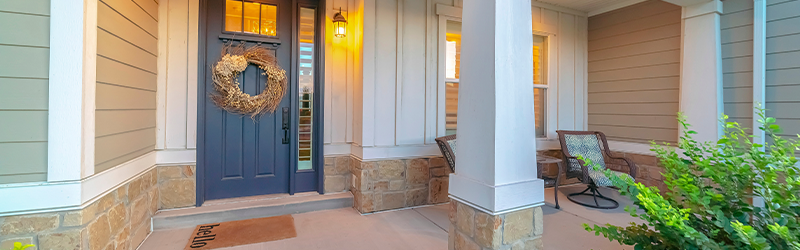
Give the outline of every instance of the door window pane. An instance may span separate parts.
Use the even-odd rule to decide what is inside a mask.
[[[261,7],[261,25],[260,34],[265,35],[272,36],[276,36],[277,28],[276,22],[277,20],[277,6],[262,4]]]
[[[243,10],[242,5],[242,1],[232,0],[226,0],[225,27],[225,31],[242,32],[242,12]]]
[[[253,34],[258,34],[270,36],[277,36],[277,6],[273,5],[237,0],[226,0],[225,27],[225,31],[232,32],[239,32]]]
[[[312,143],[314,139],[312,134],[314,110],[313,111],[314,89],[314,69],[315,9],[300,7],[300,18],[298,35],[299,47],[298,73],[299,95],[299,140],[299,157],[298,170],[308,170],[313,168],[312,155]]]
[[[244,2],[244,27],[243,31],[246,33],[250,33],[259,34],[260,12],[260,3]]]

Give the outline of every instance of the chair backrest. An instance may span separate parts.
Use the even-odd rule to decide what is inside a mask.
[[[447,163],[450,168],[451,172],[455,173],[455,166],[456,148],[457,142],[455,133],[454,135],[443,136],[435,139]]]
[[[581,171],[581,165],[576,159],[570,158],[580,155],[587,159],[588,159],[604,168],[606,167],[603,154],[600,143],[602,142],[604,150],[608,148],[604,134],[597,131],[566,131],[560,130],[557,131],[563,153],[568,163],[568,171]]]

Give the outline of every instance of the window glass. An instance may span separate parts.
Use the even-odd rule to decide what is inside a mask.
[[[225,27],[225,31],[232,32],[240,32],[252,34],[258,34],[270,36],[277,36],[277,6],[273,5],[237,0],[226,0]]]
[[[447,21],[446,31],[445,72],[446,83],[445,90],[445,127],[447,135],[456,134],[458,103],[458,92],[460,72],[460,57],[461,35],[461,22]]]
[[[226,0],[225,31],[242,32],[242,12],[243,10],[242,5],[242,1],[232,0]]]
[[[312,133],[314,110],[313,111],[314,79],[314,58],[315,20],[315,9],[301,7],[298,37],[299,43],[299,73],[298,81],[299,87],[299,127],[298,170],[307,170],[313,168],[312,155],[312,143],[314,139]]]
[[[277,6],[272,5],[262,4],[261,7],[261,25],[260,34],[265,35],[272,36],[276,36],[277,30],[276,19],[277,21]]]
[[[535,121],[535,132],[537,137],[546,137],[545,131],[546,107],[547,80],[546,76],[547,68],[547,38],[543,36],[533,35],[533,55],[534,99]]]

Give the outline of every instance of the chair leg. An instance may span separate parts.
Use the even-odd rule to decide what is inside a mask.
[[[578,193],[569,194],[568,197],[569,200],[577,204],[588,207],[602,209],[613,209],[619,207],[619,203],[612,199],[604,196],[599,192],[598,187],[592,183],[588,185],[587,189],[583,190],[582,192]],[[585,203],[577,200],[572,197],[577,196],[581,196],[579,195],[588,196],[592,196],[595,204]],[[598,201],[597,198],[611,202],[614,205],[606,206],[601,206]],[[591,194],[586,193],[586,191],[591,191]]]

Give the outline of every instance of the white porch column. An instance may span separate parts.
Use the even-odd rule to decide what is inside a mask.
[[[450,176],[450,191],[451,197],[486,213],[497,214],[542,205],[544,200],[543,183],[536,175],[536,152],[534,128],[532,53],[532,28],[530,0],[514,1],[474,0],[463,2],[461,81],[459,94],[458,121],[457,173]]]
[[[720,15],[722,11],[722,3],[718,0],[667,0],[667,1],[683,6],[683,30],[680,97],[680,109],[687,117],[687,122],[692,125],[691,129],[699,133],[694,138],[699,141],[711,141],[716,142],[723,132],[722,127],[718,121],[723,110],[723,90],[722,67],[720,36]]]
[[[96,65],[97,15],[97,1],[87,0],[60,0],[51,2],[50,31],[49,86],[48,125],[48,182],[81,180],[81,178],[94,174],[94,138]]]
[[[494,0],[468,0],[463,2],[461,70],[458,111],[458,136],[455,174],[450,174],[449,189],[451,200],[451,218],[455,218],[448,230],[450,249],[542,249],[542,238],[543,226],[541,206],[544,202],[543,181],[537,178],[533,91],[533,66],[531,0],[498,1]]]

